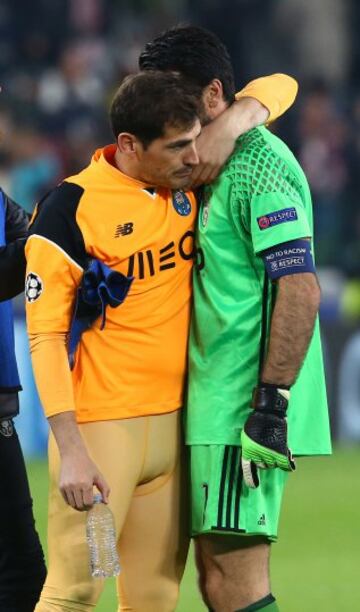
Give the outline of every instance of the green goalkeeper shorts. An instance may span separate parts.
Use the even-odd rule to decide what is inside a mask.
[[[192,504],[192,535],[215,533],[224,533],[244,535],[262,535],[273,541],[277,540],[277,534],[281,504],[284,488],[288,473],[278,469],[259,470],[260,483],[258,489],[249,489],[243,481],[241,465],[241,448],[236,446],[210,445],[195,445],[190,447]]]

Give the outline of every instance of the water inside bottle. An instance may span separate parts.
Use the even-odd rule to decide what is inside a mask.
[[[119,559],[116,546],[116,536],[113,516],[110,509],[106,504],[102,503],[101,494],[94,496],[94,505],[88,512],[87,517],[86,532],[90,558],[90,568],[92,577],[106,578],[119,575],[120,569]]]

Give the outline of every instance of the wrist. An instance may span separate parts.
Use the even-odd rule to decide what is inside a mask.
[[[71,445],[65,444],[58,444],[58,448],[61,461],[67,462],[82,461],[89,457],[87,449],[82,440],[77,440],[75,444]]]
[[[252,399],[252,408],[256,411],[270,413],[281,417],[285,417],[290,397],[290,393],[289,388],[285,388],[274,384],[260,382],[258,386],[254,388]]]
[[[289,391],[290,391],[291,386],[290,384],[278,383],[272,383],[261,380],[258,386],[273,389],[283,389]]]

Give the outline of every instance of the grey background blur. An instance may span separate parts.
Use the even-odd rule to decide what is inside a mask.
[[[0,81],[3,91],[0,97],[0,183],[6,192],[30,212],[40,197],[60,180],[86,166],[94,149],[112,140],[108,125],[106,108],[117,86],[126,74],[137,71],[137,58],[145,42],[164,29],[180,22],[194,23],[213,29],[227,45],[233,60],[238,88],[255,77],[274,72],[286,72],[298,78],[300,90],[296,105],[271,128],[287,142],[300,161],[309,179],[314,201],[317,264],[323,292],[321,312],[328,385],[334,435],[360,441],[360,334],[357,330],[360,319],[360,53],[360,3],[353,0],[150,0],[0,0]],[[21,359],[26,349],[22,339],[23,325],[21,299],[17,304]],[[23,403],[35,392],[27,380]],[[28,365],[23,365],[23,377],[28,378]]]

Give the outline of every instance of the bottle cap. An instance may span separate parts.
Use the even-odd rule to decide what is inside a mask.
[[[102,503],[103,499],[102,500],[102,495],[100,494],[95,494],[93,497],[93,502],[94,504],[98,503]]]

